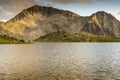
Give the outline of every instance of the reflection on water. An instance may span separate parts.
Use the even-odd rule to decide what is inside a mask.
[[[120,44],[118,43],[37,43],[39,44],[35,44],[15,45],[0,45],[0,80],[120,80]]]

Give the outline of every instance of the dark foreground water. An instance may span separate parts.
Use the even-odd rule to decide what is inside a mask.
[[[37,43],[37,44],[9,45],[0,45],[0,80],[120,80],[120,43]]]

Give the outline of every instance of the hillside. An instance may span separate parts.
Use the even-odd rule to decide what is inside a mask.
[[[67,11],[57,9],[50,7],[43,7],[35,5],[35,6],[32,7],[24,10],[19,14],[12,19],[7,22],[3,25],[1,26],[3,26],[3,30],[5,30],[5,33],[2,34],[8,35],[8,32],[10,36],[15,38],[19,40],[23,40],[27,42],[30,41],[30,42],[34,40],[39,38],[40,37],[52,32],[60,31],[71,32],[69,33],[74,32],[78,32],[80,31],[80,27],[78,26],[82,26],[82,17],[81,17],[78,15],[74,13]]]
[[[0,25],[0,35],[7,36],[14,38],[18,40],[22,40],[26,42],[31,42],[37,39],[39,39],[44,36],[48,36],[48,35],[53,33],[57,33],[56,36],[59,35],[57,32],[63,32],[71,34],[75,34],[74,35],[69,35],[71,36],[73,37],[78,35],[77,34],[85,32],[89,35],[90,34],[95,35],[98,37],[103,37],[120,38],[120,22],[111,14],[107,13],[103,11],[99,11],[95,13],[90,16],[86,17],[84,17],[72,12],[58,9],[52,7],[48,7],[35,5],[27,9],[25,9],[20,13],[13,18],[8,21],[7,22]],[[89,37],[86,37],[86,41],[87,39]],[[70,36],[68,35],[66,35],[66,36]]]
[[[17,39],[6,36],[0,36],[0,44],[24,44],[25,42],[21,40],[22,41],[17,40]]]
[[[40,37],[40,38],[34,41],[39,42],[120,42],[120,38],[116,38],[108,37],[98,36],[84,32],[80,33],[73,33],[59,32],[55,32],[51,33],[45,36]]]

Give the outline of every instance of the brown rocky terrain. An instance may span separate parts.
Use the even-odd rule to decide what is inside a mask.
[[[58,9],[52,7],[48,7],[36,5],[24,10],[13,18],[5,23],[1,25],[0,30],[1,28],[0,34],[3,35],[8,35],[11,37],[15,38],[19,40],[23,40],[26,41],[26,42],[35,40],[50,33],[56,32],[59,31],[63,31],[67,33],[74,33],[85,32],[99,36],[114,37],[120,37],[120,23],[115,17],[110,14],[103,11],[99,11],[99,12],[93,14],[93,15],[86,17],[81,16],[72,12]]]

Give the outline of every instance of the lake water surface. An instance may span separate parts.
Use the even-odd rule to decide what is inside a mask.
[[[36,43],[34,44],[23,44],[17,45],[19,44],[9,45],[0,45],[0,80],[120,80],[120,43]]]

